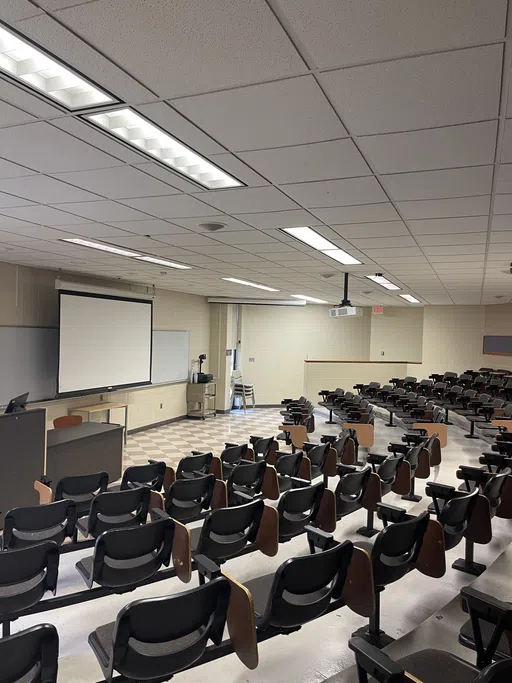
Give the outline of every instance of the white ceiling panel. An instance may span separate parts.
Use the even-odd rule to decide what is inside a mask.
[[[0,207],[20,207],[29,206],[34,203],[22,198],[17,197],[11,194],[0,192]]]
[[[476,244],[474,245],[457,245],[451,246],[447,245],[439,246],[426,246],[422,249],[426,256],[433,262],[435,261],[429,257],[443,256],[453,257],[453,260],[460,260],[459,257],[466,255],[480,255],[484,258],[483,250],[481,244]]]
[[[252,227],[234,217],[228,216],[224,214],[216,214],[192,218],[181,218],[173,219],[173,223],[176,225],[198,233],[215,234],[206,228],[204,224],[215,223],[222,223],[226,226],[221,230],[224,232],[237,230],[250,230]]]
[[[512,215],[508,214],[503,214],[505,215],[494,216],[492,220],[492,231],[499,231],[512,230]]]
[[[411,232],[416,235],[429,235],[451,233],[460,233],[483,232],[487,230],[488,224],[488,216],[474,216],[472,217],[461,217],[430,219],[408,220],[408,226]]]
[[[358,135],[404,131],[478,121],[497,118],[501,81],[502,45],[492,45],[483,47],[418,57],[333,71],[321,75],[321,81],[343,121],[351,133]]]
[[[496,192],[501,194],[512,193],[512,164],[501,164],[498,169],[497,176]]]
[[[35,117],[28,113],[20,109],[1,100],[0,101],[0,127],[6,127],[12,125],[26,123],[33,121],[35,121]]]
[[[41,204],[55,204],[72,201],[77,202],[99,200],[98,196],[82,189],[77,188],[50,177],[42,175],[32,175],[27,177],[8,179],[0,181],[0,192],[7,192]]]
[[[189,249],[193,251],[195,246],[202,247],[219,244],[214,240],[206,235],[194,233],[188,233],[184,234],[163,236],[158,236],[158,239],[168,244]]]
[[[161,243],[148,237],[137,235],[129,235],[126,236],[115,238],[115,240],[111,240],[111,243],[125,248],[132,249],[150,251],[154,247],[162,246]]]
[[[83,223],[83,218],[49,206],[35,205],[9,209],[2,209],[2,213],[13,218],[17,218],[22,221],[26,221],[41,225],[45,225],[51,227],[56,226],[78,224]],[[0,220],[0,230],[2,226],[2,222]]]
[[[194,197],[182,195],[172,195],[152,198],[143,198],[127,200],[123,200],[123,204],[130,206],[158,218],[178,218],[185,217],[206,216],[212,213],[211,207],[205,204]]]
[[[143,220],[148,217],[133,209],[118,203],[111,201],[97,201],[93,202],[87,202],[60,204],[58,208],[69,212],[83,218],[87,218],[93,221],[107,222],[108,221],[120,221]]]
[[[505,119],[504,134],[503,143],[499,160],[502,162],[512,162],[512,119]],[[511,116],[512,111],[508,111],[508,116]],[[510,108],[510,101],[509,103],[509,110]]]
[[[0,6],[0,18],[5,21],[15,22],[41,13],[41,9],[27,0],[3,0]]]
[[[342,139],[332,141],[274,149],[269,149],[240,153],[241,158],[275,184],[291,183],[357,176],[370,175],[370,170],[352,140]]]
[[[286,196],[275,187],[265,187],[261,188],[246,188],[230,190],[212,191],[200,195],[201,199],[217,209],[231,214],[264,212],[285,210],[298,208],[296,203]]]
[[[251,226],[261,229],[271,229],[291,227],[298,227],[315,225],[320,221],[306,210],[298,209],[296,210],[242,214],[236,214],[235,217]]]
[[[0,129],[0,148],[2,156],[7,159],[45,173],[52,173],[113,167],[120,164],[116,159],[44,122],[37,122],[4,129]]]
[[[44,100],[34,95],[6,80],[0,79],[0,99],[1,99],[39,117],[48,117],[58,115],[62,113],[61,109],[51,105]]]
[[[250,231],[237,231],[225,233],[220,232],[215,234],[215,239],[221,242],[224,242],[231,245],[260,244],[273,244],[276,240],[267,234],[254,229]]]
[[[182,176],[172,172],[169,168],[157,163],[146,162],[144,163],[138,163],[134,165],[142,171],[184,192],[197,192],[201,190],[200,186],[187,180]]]
[[[486,215],[489,210],[489,196],[479,196],[477,197],[470,197],[447,199],[417,201],[399,202],[398,207],[406,219],[437,218],[464,216],[471,216]]]
[[[174,105],[196,123],[233,151],[242,151],[303,144],[345,137],[346,131],[312,76],[295,78],[175,100]]]
[[[393,206],[390,202],[356,206],[312,209],[311,213],[327,224],[343,224],[372,222],[396,221],[399,217]]]
[[[16,178],[31,175],[35,172],[31,170],[19,165],[5,160],[0,158],[0,179]]]
[[[304,67],[303,61],[268,6],[258,0],[245,0],[235,3],[225,0],[217,0],[213,3],[192,3],[186,0],[178,0],[171,3],[151,0],[141,3],[137,0],[99,0],[56,12],[57,18],[161,97],[184,95],[298,74]],[[168,65],[172,65],[172,78],[169,77]]]
[[[493,174],[493,166],[481,166],[464,168],[389,175],[382,176],[381,180],[385,188],[389,193],[392,199],[399,201],[457,197],[490,194]]]
[[[405,172],[491,164],[494,160],[497,124],[494,120],[485,122],[402,133],[362,137],[357,140],[363,152],[379,173]]]
[[[59,229],[72,233],[76,236],[79,236],[93,238],[101,238],[106,239],[118,237],[128,236],[129,233],[112,226],[104,224],[91,222],[85,222],[75,225],[67,225],[59,226]]]
[[[491,245],[498,244],[508,244],[512,242],[512,231],[506,231],[498,232],[492,231],[490,237],[490,241]]]
[[[388,237],[398,237],[408,235],[409,231],[403,222],[399,221],[390,221],[382,223],[351,224],[336,226],[338,225],[331,225],[331,228],[342,237],[351,240],[351,238],[367,238],[387,236]]]
[[[121,166],[110,169],[101,169],[74,173],[54,174],[54,177],[72,185],[85,189],[107,198],[114,199],[179,194],[179,190],[168,185],[155,178],[129,166]]]
[[[495,200],[494,209],[494,214],[512,214],[512,194],[501,194],[496,196]]]
[[[270,184],[268,180],[254,170],[248,165],[239,159],[235,155],[228,153],[209,155],[210,161],[249,187],[256,187],[265,186]]]
[[[56,240],[73,236],[72,234],[66,231],[58,230],[44,226],[34,226],[34,228],[30,233],[22,234],[2,232],[0,237],[0,241],[6,243],[15,244],[19,243],[27,246],[31,246],[37,249],[38,240]],[[26,244],[32,242],[34,244]]]
[[[396,258],[405,258],[417,256],[421,256],[421,252],[419,248],[415,246],[411,247],[397,248],[368,248],[370,247],[365,248],[364,253],[379,261],[381,256],[383,258],[389,257]]]
[[[376,249],[396,247],[416,247],[417,245],[414,239],[411,236],[385,237],[352,238],[350,241],[353,246],[365,251],[369,248],[373,250]]]
[[[188,232],[183,228],[166,221],[157,219],[152,220],[130,221],[109,221],[109,224],[129,233],[133,233],[141,235],[168,235],[183,234]]]
[[[354,178],[287,185],[281,189],[306,208],[317,207],[325,207],[377,203],[386,201],[387,197],[377,180],[373,177]]]
[[[480,244],[485,248],[487,236],[486,231],[481,233],[461,233],[453,234],[417,235],[416,239],[420,247],[441,245]]]
[[[393,58],[405,55],[489,42],[503,38],[507,3],[503,0],[466,0],[454,2],[439,0],[413,4],[408,0],[387,0],[381,3],[370,0],[356,0],[340,4],[334,0],[277,0],[277,4],[290,27],[311,59],[310,65],[320,67],[335,66]]]
[[[436,253],[429,253],[428,259],[432,264],[458,262],[475,264],[474,263],[479,261],[484,262],[484,254],[481,249],[473,248],[471,252],[466,253],[466,248],[463,249],[461,254],[458,246],[456,250],[446,254],[446,247],[443,248],[439,247],[431,247],[424,250],[437,250]],[[442,253],[437,253],[440,249]]]

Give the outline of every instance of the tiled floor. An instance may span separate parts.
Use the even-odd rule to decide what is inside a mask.
[[[366,621],[345,608],[307,625],[296,633],[271,639],[259,645],[260,664],[256,670],[249,671],[232,655],[177,675],[175,683],[204,683],[206,679],[237,683],[317,683],[354,662],[347,645],[351,633]],[[87,643],[88,634],[100,625],[114,621],[122,606],[136,599],[172,594],[196,585],[197,579],[194,575],[188,587],[174,579],[138,589],[132,594],[108,597],[59,610],[21,619],[13,624],[13,632],[44,621],[54,623],[59,630],[61,656],[58,683],[95,683],[101,680],[101,671]],[[195,449],[209,449],[218,455],[225,441],[245,442],[251,434],[266,436],[278,433],[279,411],[275,409],[259,409],[216,417],[205,422],[185,421],[129,436],[125,465],[146,462],[148,458],[162,458],[175,465],[181,456]],[[415,571],[386,588],[382,598],[382,627],[395,638],[410,630],[455,596],[462,586],[470,582],[472,578],[451,569],[451,563],[464,552],[462,544],[448,553],[447,572],[442,579],[430,579]],[[449,445],[443,452],[443,462],[437,473],[433,472],[432,477],[443,483],[458,483],[454,474],[459,463],[477,465],[478,455],[489,446],[481,441],[470,441],[464,438],[464,430],[455,425],[449,428]],[[306,553],[304,537],[299,537],[280,547],[277,557],[269,558],[255,553],[230,561],[225,569],[242,582],[273,571],[289,557]],[[489,564],[512,540],[512,522],[493,519],[494,538],[489,546],[476,546],[475,560]],[[61,556],[58,594],[86,589],[74,566],[77,561],[92,552],[86,550]],[[355,532],[365,521],[365,511],[361,510],[339,522],[335,534],[336,539],[364,540]],[[399,441],[403,432],[401,428],[386,428],[380,416],[376,421],[376,442],[372,452],[385,453],[389,441]],[[430,501],[425,497],[418,503],[406,503],[391,493],[385,502],[406,507],[415,513],[422,511]],[[337,434],[339,427],[325,425],[319,416],[314,441],[323,433]],[[417,492],[423,496],[425,481],[417,481]],[[336,481],[332,478],[330,485],[334,488]],[[180,618],[170,613],[168,618]]]

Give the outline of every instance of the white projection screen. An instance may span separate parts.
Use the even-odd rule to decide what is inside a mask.
[[[151,383],[152,329],[152,301],[60,290],[59,295],[59,357],[57,387],[57,395],[69,395]]]

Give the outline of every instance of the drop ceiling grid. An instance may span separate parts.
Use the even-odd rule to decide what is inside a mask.
[[[164,200],[162,203],[172,203],[172,197],[180,197],[183,194],[212,207],[208,216],[218,216],[220,221],[224,215],[227,222],[232,216],[240,221],[244,228],[241,232],[228,227],[221,232],[225,240],[217,239],[215,235],[208,234],[208,238],[213,240],[210,244],[220,249],[233,248],[239,250],[234,254],[235,260],[237,252],[243,260],[243,270],[262,276],[265,269],[262,267],[259,272],[257,267],[268,263],[267,270],[279,265],[279,262],[297,264],[289,267],[290,273],[307,274],[308,282],[318,281],[318,286],[327,286],[328,281],[321,277],[321,273],[334,272],[337,278],[344,269],[342,265],[330,260],[323,258],[303,248],[303,245],[294,244],[282,234],[272,229],[272,221],[276,221],[273,227],[283,227],[278,224],[281,213],[285,223],[325,226],[336,225],[334,232],[342,238],[347,248],[353,254],[365,254],[364,260],[367,265],[366,269],[364,266],[350,270],[358,275],[378,269],[391,274],[397,260],[412,264],[417,262],[417,256],[406,256],[413,253],[421,255],[423,264],[431,263],[422,246],[423,241],[436,246],[437,240],[421,239],[423,233],[420,224],[423,221],[443,220],[444,218],[439,219],[420,218],[420,219],[409,219],[404,221],[400,206],[406,202],[406,209],[412,206],[412,203],[433,201],[441,212],[444,205],[439,203],[444,197],[438,189],[435,197],[403,199],[400,193],[400,181],[414,185],[415,181],[419,187],[428,177],[419,169],[391,174],[379,172],[372,160],[371,152],[368,154],[367,144],[381,135],[360,138],[351,133],[350,126],[348,128],[333,107],[330,107],[327,98],[323,97],[320,85],[323,72],[339,71],[339,67],[357,68],[358,61],[349,60],[344,64],[342,59],[318,66],[311,56],[301,40],[296,40],[297,36],[294,27],[296,28],[296,17],[290,5],[300,4],[300,0],[277,0],[271,3],[283,28],[285,29],[280,40],[284,43],[290,43],[284,50],[290,54],[290,45],[301,54],[311,68],[303,69],[302,64],[293,74],[277,77],[275,75],[262,80],[260,85],[254,82],[234,83],[228,81],[215,90],[221,100],[224,97],[239,96],[241,93],[249,96],[257,89],[279,91],[280,87],[294,90],[295,103],[299,94],[301,95],[307,84],[308,92],[318,94],[318,103],[312,101],[308,106],[311,108],[304,116],[301,123],[299,120],[294,130],[293,124],[288,127],[295,136],[287,139],[275,137],[274,143],[251,148],[264,151],[277,149],[279,163],[282,169],[277,176],[274,171],[275,164],[269,164],[264,173],[261,172],[263,167],[253,158],[250,157],[251,153],[240,153],[243,146],[243,134],[239,133],[242,143],[234,141],[233,145],[226,144],[222,136],[218,136],[215,131],[218,122],[201,122],[194,112],[184,112],[186,101],[205,96],[205,91],[185,94],[178,99],[172,99],[168,105],[163,103],[169,96],[157,92],[155,97],[145,83],[140,83],[139,92],[132,82],[131,93],[135,96],[127,101],[132,105],[141,105],[142,112],[146,106],[149,113],[154,107],[166,107],[160,111],[163,114],[168,113],[177,126],[178,123],[183,131],[188,123],[188,134],[202,141],[196,146],[198,152],[208,149],[207,155],[214,161],[217,158],[217,163],[221,163],[221,156],[227,163],[228,160],[237,161],[240,169],[246,168],[246,172],[251,178],[250,187],[262,189],[267,186],[283,196],[290,197],[286,206],[291,207],[284,210],[271,208],[276,205],[269,200],[267,205],[265,199],[259,200],[249,206],[249,211],[235,211],[225,205],[225,213],[214,205],[219,203],[215,195],[220,197],[221,192],[204,192],[184,181],[156,164],[151,164],[145,158],[130,149],[109,139],[107,143],[104,135],[96,133],[91,138],[91,127],[66,113],[61,113],[52,106],[46,116],[38,117],[28,106],[29,99],[38,99],[39,104],[36,107],[42,106],[41,100],[24,93],[24,107],[19,106],[20,100],[11,103],[5,95],[0,83],[0,96],[6,103],[19,108],[25,115],[36,116],[36,120],[47,122],[52,128],[58,127],[61,130],[62,125],[69,127],[71,121],[75,121],[78,125],[73,127],[73,138],[80,140],[82,134],[86,137],[88,146],[94,148],[103,154],[107,153],[111,160],[107,167],[112,169],[111,174],[124,173],[129,169],[131,174],[134,171],[142,171],[141,166],[157,167],[158,175],[148,172],[147,177],[156,178],[165,185],[159,185],[155,192],[162,191],[162,194],[149,194],[150,190],[147,191],[146,202],[139,202],[139,206],[129,206],[129,204],[138,204],[134,201],[143,197],[137,194],[140,190],[136,187],[130,187],[130,197],[113,197],[110,188],[103,187],[105,194],[99,194],[97,200],[95,194],[102,190],[100,176],[107,177],[110,172],[97,169],[71,171],[66,168],[64,173],[62,172],[47,174],[55,181],[67,182],[70,188],[70,197],[72,197],[71,192],[93,193],[92,196],[86,195],[87,201],[64,197],[65,202],[47,202],[48,209],[68,210],[71,217],[68,224],[47,225],[51,230],[61,230],[65,234],[74,234],[72,222],[79,221],[77,230],[87,231],[87,226],[93,226],[96,238],[116,243],[116,240],[132,240],[134,242],[144,236],[140,231],[144,229],[142,222],[148,221],[148,229],[152,229],[152,222],[156,230],[165,230],[168,224],[170,233],[143,233],[151,235],[155,239],[143,244],[156,246],[155,249],[173,248],[173,237],[176,237],[176,248],[184,247],[184,251],[195,255],[194,258],[209,256],[208,264],[217,263],[219,268],[224,268],[228,263],[224,254],[221,260],[215,256],[222,255],[221,252],[212,250],[211,254],[204,250],[209,248],[195,243],[193,236],[200,229],[194,224],[195,230],[192,228],[192,223],[189,226],[180,225],[180,221],[195,221],[194,217],[156,216],[151,212],[151,206],[156,206],[160,200]],[[388,205],[398,212],[397,221],[394,222],[403,225],[407,232],[401,238],[400,235],[382,233],[385,235],[373,238],[370,226],[379,223],[378,219],[370,222],[347,223],[352,226],[344,231],[345,226],[322,220],[322,216],[327,217],[331,207],[336,208],[332,202],[337,200],[327,200],[326,206],[308,206],[311,202],[303,198],[309,190],[317,189],[332,182],[338,193],[337,197],[341,197],[340,193],[345,177],[333,177],[336,167],[331,167],[331,172],[328,171],[324,154],[314,154],[327,141],[332,140],[334,145],[342,141],[352,142],[360,155],[362,164],[368,164],[372,175],[361,175],[361,171],[352,170],[352,166],[349,164],[347,180],[356,180],[352,190],[347,190],[348,201],[355,196],[357,184],[361,180],[372,180],[380,189],[378,194],[372,189],[373,195],[365,195],[365,190],[361,189],[361,206],[374,210],[376,205],[384,196],[385,202],[382,206],[382,212]],[[105,54],[105,49],[98,45],[92,45],[84,34],[85,41],[65,29],[67,24],[73,31],[80,33],[74,24],[75,8],[71,6],[78,3],[71,3],[71,0],[51,0],[43,4],[45,12],[35,17],[26,19],[22,15],[21,20],[14,25],[22,32],[25,28],[28,35],[42,43],[50,37],[56,41],[53,49],[61,56],[69,56],[75,47],[80,55],[87,53],[87,59],[84,62],[86,68],[89,68],[92,77],[96,76],[98,83],[115,92],[115,83],[111,79],[120,83],[119,88],[131,90],[127,86],[127,79],[131,79],[135,84],[137,74],[131,74],[124,63],[114,64]],[[427,55],[438,54],[441,61],[453,58],[455,61],[462,59],[465,50],[471,53],[471,49],[492,46],[492,48],[481,54],[491,54],[503,43],[502,35],[500,37],[500,16],[503,9],[503,1],[498,8],[497,3],[494,3],[495,7],[484,16],[486,19],[478,29],[468,21],[463,22],[463,28],[457,31],[450,38],[440,24],[435,31],[432,31],[431,39],[439,42],[432,45],[432,50],[427,49],[418,51]],[[472,203],[475,201],[473,198],[487,194],[484,184],[488,182],[488,170],[484,168],[496,160],[481,155],[479,158],[464,160],[461,165],[446,168],[446,164],[431,168],[426,166],[425,171],[433,171],[434,175],[430,176],[434,187],[446,188],[450,196],[445,198],[465,197],[464,190],[469,191]],[[397,63],[407,59],[419,57],[415,41],[411,41],[408,49],[403,49],[404,52],[389,54],[389,45],[384,49],[384,42],[380,53],[380,45],[376,44],[373,47],[377,54],[371,63],[389,65],[382,68],[393,69]],[[295,189],[293,183],[283,182],[287,178],[288,166],[290,166],[290,173],[293,169],[293,156],[290,158],[292,161],[286,164],[286,155],[293,152],[296,156],[299,152],[306,155],[304,159],[310,166],[310,176],[301,182],[304,188],[297,187],[297,183],[295,182]],[[115,212],[124,211],[121,216],[136,215],[124,212],[125,209],[136,210],[140,223],[139,232],[130,230],[135,221],[114,220],[109,213],[103,213],[103,207],[107,208],[107,203],[93,207],[92,204],[97,202],[108,202],[108,208]],[[475,238],[479,245],[480,237],[475,237],[483,231],[458,229],[458,225],[450,232],[453,232],[453,244],[465,246],[464,235],[468,233],[467,242],[472,244]],[[102,0],[78,7],[76,11],[82,18],[81,26],[83,27],[83,17],[89,12],[95,13],[97,8],[105,10],[105,3]],[[296,261],[289,258],[278,259],[272,251],[272,245],[284,245],[288,249],[295,249]],[[40,243],[36,238],[36,243],[40,245],[40,252],[34,243],[32,253],[43,252],[46,258],[50,252],[47,250],[55,244],[55,254],[63,254],[54,242],[41,239]],[[320,106],[322,112],[322,125],[315,139],[315,131],[310,119],[315,116]],[[81,177],[89,173],[91,177],[97,172],[98,183],[95,188],[81,184]],[[106,71],[108,83],[97,79],[99,65],[110,64],[110,69]],[[484,126],[479,121],[469,124],[461,122],[449,127],[451,134],[465,126]],[[75,251],[75,257],[94,264],[93,253],[89,259],[85,250]],[[385,296],[388,301],[391,298],[374,285],[366,285],[376,297]],[[9,210],[11,217],[29,216],[34,219],[34,212]],[[400,6],[401,0],[393,0],[388,4],[388,14],[391,15]],[[324,21],[327,10],[323,1],[318,4],[319,21]],[[433,269],[431,285],[443,286],[436,269]],[[415,245],[413,252],[398,251],[402,248],[399,245],[404,245],[410,240]],[[258,96],[253,97],[254,107],[262,106],[266,103]],[[479,0],[471,0],[471,12],[478,12]],[[454,17],[458,12],[454,9],[448,11],[449,21],[455,23]],[[248,234],[246,237],[241,237],[242,233],[254,233],[256,244],[253,246]],[[9,175],[9,163],[17,163],[16,159],[6,159],[4,167]],[[11,168],[11,172],[25,173],[23,165]],[[505,175],[501,185],[501,189],[508,187],[508,194],[511,188],[506,183],[509,182]],[[265,3],[258,0],[250,3],[252,9]],[[2,223],[4,219],[0,218],[0,230],[12,234],[10,228],[4,229]],[[12,124],[11,128],[26,129],[26,124]],[[388,183],[398,183],[398,191],[393,192]],[[202,271],[198,268],[192,271],[200,280]],[[179,245],[181,235],[186,237],[187,245]],[[406,278],[402,281],[399,278],[400,270],[395,278],[399,284],[405,284]],[[427,297],[422,297],[420,286],[416,292],[419,297],[428,301]],[[130,2],[125,11],[129,14],[134,3]],[[219,289],[230,290],[219,280]],[[34,176],[39,171],[27,168],[27,174],[34,172]],[[267,176],[274,175],[277,180],[272,183]],[[233,240],[237,240],[233,245],[230,244],[230,234],[233,233]],[[10,183],[11,188],[22,187],[16,183]],[[283,200],[276,200],[278,206],[284,206]],[[60,22],[60,28],[56,28],[54,18]],[[453,167],[452,175],[443,172]],[[388,247],[381,241],[388,237]],[[127,271],[133,271],[131,264],[127,264]],[[0,160],[0,179],[2,175],[2,161]],[[302,221],[312,215],[312,219],[305,223]],[[371,31],[377,30],[373,22],[371,25]],[[285,111],[289,103],[281,103]],[[503,107],[499,118],[504,120]],[[296,212],[296,221],[289,214]],[[436,167],[442,173],[435,176]],[[248,261],[251,255],[259,259]],[[211,282],[205,292],[211,292]],[[14,194],[12,196],[20,199],[26,198]],[[371,22],[371,18],[363,17],[366,22]],[[440,130],[446,126],[426,130]],[[296,291],[296,283],[289,291]],[[273,29],[275,36],[278,32],[274,25]],[[268,193],[260,193],[258,196],[264,197]],[[318,271],[314,274],[311,271],[318,267]],[[148,272],[158,273],[157,268]],[[490,108],[486,110],[486,118],[490,112]],[[293,252],[278,252],[282,254],[287,253],[293,255]],[[123,80],[118,72],[123,71]],[[106,231],[103,237],[100,233],[102,230]],[[131,157],[131,163],[124,160]],[[414,204],[416,210],[421,204]],[[197,223],[201,220],[199,216],[196,217]],[[400,136],[400,131],[392,131]],[[117,157],[115,149],[120,149]],[[460,220],[455,215],[452,220]],[[272,285],[272,277],[267,278]],[[451,202],[451,205],[458,205],[457,202]],[[113,229],[122,232],[112,233]],[[102,150],[104,138],[105,151]],[[358,232],[358,225],[360,226],[361,235]],[[266,143],[260,134],[260,140]],[[37,226],[37,222],[28,224]],[[442,254],[437,253],[438,258],[442,257]],[[286,280],[284,273],[281,280]],[[181,275],[184,279],[188,273]],[[3,191],[0,180],[0,191]],[[435,266],[438,261],[431,262]],[[173,134],[172,128],[167,129]],[[346,205],[349,210],[352,205]],[[113,209],[119,204],[119,209]],[[457,209],[449,212],[456,213]],[[191,82],[191,89],[195,84]],[[282,128],[284,135],[286,128]],[[459,3],[450,3],[457,6]],[[446,179],[452,178],[449,183]],[[441,119],[435,123],[440,124]],[[448,258],[452,257],[446,252]],[[61,9],[69,6],[69,9]],[[279,154],[279,148],[283,151]],[[273,195],[276,199],[279,195]],[[43,208],[45,202],[41,202]],[[197,246],[198,251],[193,248]],[[444,14],[444,21],[447,20]],[[508,201],[506,198],[502,202]],[[205,273],[205,282],[206,282],[206,273]]]

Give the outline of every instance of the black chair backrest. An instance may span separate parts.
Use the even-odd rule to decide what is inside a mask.
[[[53,503],[31,507],[16,508],[10,511],[5,515],[2,541],[4,550],[24,547],[48,540],[53,541],[60,545],[68,538],[72,538],[77,519],[76,504],[73,500],[61,500]]]
[[[256,459],[265,459],[267,458],[274,441],[274,437],[270,437],[268,438],[262,438],[258,439],[254,442],[253,447],[254,454]]]
[[[14,683],[20,681],[31,683],[56,683],[57,679],[58,665],[59,638],[56,628],[49,624],[41,624],[16,633],[16,634],[0,639],[0,660],[1,664],[0,683]]]
[[[478,488],[469,494],[457,496],[450,499],[444,504],[439,515],[438,520],[443,527],[445,542],[445,549],[448,550],[456,546],[461,540],[467,528],[479,494]]]
[[[105,532],[97,539],[94,550],[92,573],[93,580],[102,586],[114,589],[117,593],[126,590],[132,590],[139,583],[155,575],[162,565],[168,566],[170,561],[174,532],[174,521],[169,518],[162,518],[147,524],[135,527],[109,530]]]
[[[404,383],[404,385],[408,385],[413,384],[417,382],[417,378],[412,376],[406,376],[403,381]]]
[[[512,660],[508,659],[507,660],[499,661],[492,664],[479,673],[477,677],[475,678],[473,683],[509,683],[512,677]]]
[[[230,496],[234,494],[235,499],[238,490],[248,495],[256,496],[261,492],[267,464],[264,460],[257,462],[243,461],[232,469],[227,482],[228,492]]]
[[[277,507],[279,515],[279,541],[283,542],[303,532],[305,526],[313,522],[317,516],[325,489],[323,482],[301,488],[293,489],[286,492],[281,496]]]
[[[180,479],[175,481],[170,487],[165,496],[165,511],[171,517],[179,521],[185,523],[197,519],[203,510],[207,510],[210,506],[215,486],[216,479],[214,474],[210,474],[192,479]]]
[[[496,509],[501,504],[501,496],[508,476],[512,475],[512,471],[510,468],[506,468],[500,472],[496,474],[488,481],[483,489],[482,494],[488,499],[492,509]]]
[[[417,560],[429,521],[429,513],[426,511],[417,517],[409,520],[388,525],[378,534],[371,552],[375,586],[383,586],[397,580],[413,569]]]
[[[279,476],[284,477],[296,477],[298,476],[303,456],[303,451],[298,450],[294,453],[287,453],[280,455],[276,462],[275,467]]]
[[[213,453],[206,453],[196,454],[183,457],[178,464],[176,475],[176,479],[192,478],[209,474],[213,457]]]
[[[112,637],[112,648],[107,669],[116,671],[129,680],[167,680],[175,673],[191,666],[203,655],[209,640],[218,645],[222,640],[230,594],[230,582],[222,576],[190,590],[164,597],[142,599],[131,603],[124,607],[118,615]],[[89,638],[94,649],[94,633]],[[169,618],[173,615],[180,615],[177,619]]]
[[[82,517],[89,514],[91,502],[94,496],[107,490],[108,484],[108,472],[98,472],[93,474],[65,477],[58,482],[55,491],[54,500],[70,499],[75,501],[77,505],[77,516]]]
[[[331,447],[336,450],[337,458],[337,462],[341,461],[346,449],[348,441],[352,438],[349,431],[347,431],[342,433],[331,443]]]
[[[115,491],[109,491],[99,494],[93,499],[88,520],[88,531],[90,535],[96,538],[105,531],[115,528],[123,528],[145,524],[148,513],[151,490],[142,486],[137,488]]]
[[[340,476],[335,492],[336,500],[336,514],[338,518],[346,515],[361,507],[362,502],[367,486],[369,482],[372,470],[370,464],[360,470],[349,472]]]
[[[208,513],[202,527],[195,553],[204,555],[217,562],[222,562],[239,554],[249,543],[253,543],[256,539],[264,509],[264,501],[256,500],[245,504],[234,507],[217,509]]]
[[[241,445],[233,446],[225,448],[222,452],[220,457],[223,463],[230,465],[236,465],[246,456],[248,448],[248,444],[243,444]]]
[[[381,492],[383,496],[390,491],[392,486],[396,479],[399,465],[403,458],[401,456],[395,457],[390,456],[380,464],[377,470],[377,474],[381,480]]]
[[[419,457],[424,446],[423,442],[409,449],[404,459],[410,463],[411,470],[413,474],[418,467]]]
[[[342,543],[334,543],[333,547],[316,554],[287,559],[276,571],[265,609],[258,624],[280,628],[295,628],[322,615],[326,610],[332,600],[340,598],[353,552],[353,545],[349,540]]]
[[[57,544],[51,540],[19,549],[0,552],[0,622],[12,619],[15,614],[28,608],[38,603],[47,591],[55,592],[57,584],[59,559],[59,552]]]
[[[311,462],[312,473],[312,477],[319,476],[322,472],[324,466],[331,446],[328,442],[327,444],[321,444],[317,445],[307,450],[307,456]]]
[[[145,486],[155,491],[161,491],[163,485],[166,468],[166,464],[163,460],[142,465],[131,466],[126,469],[123,474],[121,486],[121,491],[134,486]]]

